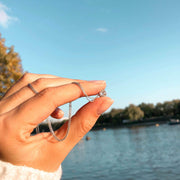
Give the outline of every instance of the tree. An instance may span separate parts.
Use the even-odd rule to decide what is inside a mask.
[[[161,103],[157,103],[154,110],[154,113],[156,117],[161,116],[165,115],[164,114],[164,105]]]
[[[163,103],[164,109],[164,115],[167,116],[173,116],[174,114],[174,105],[173,101],[166,101]]]
[[[112,118],[116,116],[118,114],[122,113],[123,111],[123,109],[118,109],[112,108],[112,111],[111,109],[110,114]]]
[[[5,93],[12,85],[14,83],[22,76],[23,71],[21,63],[21,60],[18,54],[19,53],[14,52],[14,47],[12,46],[9,48],[5,46],[5,39],[1,38],[1,33],[0,36],[0,99]]]
[[[153,117],[154,113],[154,105],[150,103],[146,104],[147,103],[142,103],[139,105],[140,109],[144,112],[144,117],[147,118]]]
[[[132,104],[130,104],[128,108],[127,106],[127,112],[126,110],[128,117],[131,121],[136,120],[142,119],[144,116],[144,112],[140,109],[141,108]]]
[[[174,115],[180,115],[180,100],[178,99],[172,101],[174,105]]]

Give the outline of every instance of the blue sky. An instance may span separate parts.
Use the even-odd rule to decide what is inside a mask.
[[[115,100],[112,108],[123,108],[131,103],[138,104],[142,102],[155,103],[179,98],[180,92],[180,10],[180,0],[75,0],[51,0],[38,1],[34,0],[28,1],[21,0],[17,1],[11,0],[0,0],[0,32],[6,40],[6,46],[14,45],[16,50],[20,55],[24,70],[35,73],[43,73],[52,74],[64,77],[92,80],[102,79],[107,81],[107,91],[108,95]]]

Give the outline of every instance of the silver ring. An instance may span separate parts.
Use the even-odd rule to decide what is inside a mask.
[[[30,83],[29,82],[28,86],[35,94],[39,94],[38,93]]]

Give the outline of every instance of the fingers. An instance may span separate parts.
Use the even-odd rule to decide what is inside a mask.
[[[17,106],[35,95],[35,94],[26,84],[26,86],[22,88],[13,94],[4,99],[0,102],[1,103],[1,107],[4,107],[0,109],[0,113],[4,113],[9,111]],[[37,92],[39,92],[45,89],[45,88],[52,87],[60,86],[66,84],[68,84],[74,81],[79,82],[83,82],[83,80],[79,80],[63,78],[40,78],[35,81],[31,83],[31,84]],[[33,78],[35,78],[34,76]],[[37,78],[37,75],[36,76]]]
[[[22,88],[27,85],[27,84],[37,80],[37,79],[42,78],[58,78],[58,76],[51,75],[45,74],[36,74],[30,73],[26,73],[18,80],[19,81],[15,83],[7,92],[3,98],[3,99],[6,98]]]
[[[13,120],[20,124],[20,126],[29,124],[32,126],[28,127],[32,130],[41,122],[47,118],[54,110],[57,107],[72,101],[80,97],[84,96],[84,95],[79,87],[75,84],[67,84],[62,86],[47,88],[34,96],[27,101],[23,103],[13,110],[15,118]],[[93,82],[89,81],[90,82],[82,82],[81,84],[88,96],[94,95],[98,94],[101,90],[105,89],[106,83],[105,85],[105,81],[97,81]],[[27,130],[27,126],[25,129]]]
[[[113,100],[108,97],[100,97],[102,98],[98,98],[93,102],[88,103],[79,110],[72,118],[72,120],[69,133],[66,139],[60,143],[55,143],[53,144],[54,148],[58,151],[63,145],[63,152],[61,152],[65,154],[61,155],[65,158],[66,156],[71,150],[80,140],[87,132],[89,132],[96,122],[99,116],[104,112],[112,105],[113,101]],[[60,128],[60,129],[55,132],[57,137],[62,138],[63,138],[66,133],[67,129],[67,123]],[[61,163],[64,159],[60,159]]]
[[[52,114],[51,115],[53,118],[60,119],[64,116],[64,112],[59,108],[56,108]]]

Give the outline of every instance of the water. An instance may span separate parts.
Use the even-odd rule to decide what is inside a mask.
[[[88,132],[88,136],[92,139],[88,141],[83,140],[75,147],[62,164],[63,170],[63,180],[93,180],[95,179],[102,180],[106,179],[113,180],[180,180],[180,125],[171,126],[166,124],[158,126],[160,127],[152,126],[130,128],[108,129],[105,131],[101,130]]]

